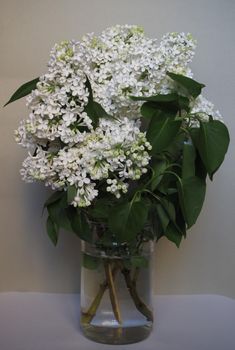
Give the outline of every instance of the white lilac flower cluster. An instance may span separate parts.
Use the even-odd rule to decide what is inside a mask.
[[[130,120],[124,118],[117,122],[113,122],[103,119],[98,127],[93,132],[87,133],[79,144],[66,146],[53,153],[53,149],[45,150],[38,148],[35,155],[30,155],[25,159],[21,173],[24,180],[31,182],[38,180],[44,181],[47,186],[51,186],[54,189],[61,189],[76,185],[77,192],[72,204],[79,207],[89,206],[94,198],[99,194],[96,188],[96,181],[106,179],[106,187],[107,191],[112,193],[119,199],[122,193],[126,193],[128,188],[128,179],[135,180],[139,179],[142,174],[147,172],[147,168],[150,158],[148,151],[151,150],[151,145],[146,139],[145,134],[140,131],[138,121]]]
[[[24,180],[30,182],[38,180],[55,189],[66,189],[70,186],[76,186],[77,193],[72,204],[76,206],[89,206],[94,198],[98,195],[97,182],[102,180],[106,181],[106,190],[112,193],[118,198],[128,190],[128,180],[138,180],[141,175],[147,171],[147,166],[150,160],[149,151],[152,147],[147,141],[144,133],[140,131],[139,112],[140,102],[132,101],[129,95],[143,96],[170,92],[173,86],[171,79],[167,77],[166,72],[170,71],[191,77],[192,73],[188,66],[194,55],[195,43],[190,34],[180,33],[167,33],[160,42],[146,37],[142,28],[136,26],[124,25],[109,28],[102,32],[100,36],[89,34],[82,38],[80,42],[66,41],[55,45],[51,52],[47,73],[41,76],[36,88],[27,98],[27,105],[30,111],[29,118],[23,121],[15,133],[16,141],[29,150],[29,156],[25,159],[21,173]],[[86,112],[89,96],[89,92],[86,83],[88,77],[91,84],[94,100],[100,104],[114,119],[100,119],[98,127],[94,128],[92,121]],[[213,105],[203,97],[199,96],[195,103],[194,110],[201,113],[202,118],[205,113],[213,115]]]

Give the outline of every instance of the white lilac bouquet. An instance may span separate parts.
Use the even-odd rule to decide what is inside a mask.
[[[126,25],[108,28],[99,35],[88,34],[79,41],[66,41],[55,45],[51,52],[47,73],[21,86],[7,103],[27,95],[27,105],[30,111],[28,118],[22,122],[15,134],[17,142],[28,150],[28,155],[23,164],[21,175],[26,182],[42,181],[54,191],[45,204],[48,212],[47,231],[53,243],[57,243],[59,230],[63,228],[74,233],[92,246],[83,255],[83,268],[93,271],[102,271],[103,280],[96,287],[97,292],[91,300],[82,293],[82,327],[87,336],[102,342],[126,343],[143,339],[151,328],[153,318],[146,283],[138,286],[140,269],[148,266],[144,252],[144,243],[159,240],[163,235],[179,246],[188,229],[196,222],[204,201],[207,176],[211,179],[223,161],[229,142],[228,131],[219,114],[201,92],[204,86],[193,79],[189,65],[194,55],[195,41],[189,33],[168,33],[159,41],[146,37],[141,27]],[[132,334],[130,325],[135,323],[121,316],[120,303],[115,285],[118,273],[122,275],[133,303],[141,316],[139,322],[144,327]],[[100,328],[96,328],[98,320],[98,308],[108,288],[114,317],[108,324],[114,325],[115,329],[105,339],[102,320]],[[90,273],[83,281],[87,295],[91,296],[90,283],[99,279]],[[129,325],[123,334],[120,330],[124,324]],[[94,246],[97,251],[92,255]],[[107,315],[113,314],[108,310]]]
[[[92,33],[83,37],[81,41],[65,41],[55,45],[51,51],[47,73],[21,86],[7,103],[27,95],[27,105],[30,111],[28,119],[23,120],[15,133],[16,141],[28,150],[28,155],[23,164],[21,175],[26,182],[42,181],[55,191],[45,204],[48,211],[47,231],[52,241],[56,244],[60,227],[74,231],[83,240],[91,240],[91,222],[101,222],[106,225],[105,240],[126,243],[136,240],[141,232],[146,232],[146,237],[157,238],[164,236],[179,245],[186,232],[196,221],[203,203],[205,192],[207,174],[211,180],[213,175],[223,161],[229,142],[228,132],[218,112],[214,110],[214,106],[200,93],[204,85],[192,80],[192,72],[188,66],[194,55],[195,41],[190,34],[180,33],[167,33],[160,41],[146,37],[141,27],[128,25],[118,25],[104,30],[98,37]]]

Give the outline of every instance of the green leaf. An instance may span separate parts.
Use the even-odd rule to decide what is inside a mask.
[[[105,199],[100,199],[95,202],[94,207],[90,211],[91,216],[97,219],[104,219],[108,218],[110,206],[112,205],[110,202]]]
[[[191,142],[185,142],[183,146],[183,150],[182,169],[182,178],[186,179],[186,178],[190,177],[195,176],[195,164],[196,152],[194,146]]]
[[[149,117],[149,112],[158,109],[168,110],[166,109],[174,110],[175,112],[181,109],[183,109],[187,111],[189,111],[189,100],[186,96],[179,95],[176,93],[171,93],[169,94],[160,94],[147,97],[139,97],[131,96],[131,99],[137,101],[145,101],[141,108],[141,112],[143,116],[145,116]]]
[[[134,239],[138,233],[142,230],[147,219],[148,211],[148,205],[142,200],[134,202],[128,202],[122,203],[113,207],[110,211],[109,220],[109,225],[110,229],[116,236],[118,241],[123,242],[128,242]]]
[[[57,226],[53,221],[49,215],[47,219],[47,225],[46,223],[47,229],[47,233],[49,237],[55,246],[57,245],[58,239],[58,230]]]
[[[195,98],[201,94],[201,90],[206,86],[203,84],[199,83],[196,81],[188,77],[178,74],[176,74],[172,72],[167,72],[166,74],[173,80],[179,84],[181,86],[186,89],[189,94],[190,95]]]
[[[68,204],[71,204],[73,201],[77,193],[77,189],[75,185],[71,186],[68,186],[67,191],[67,200]]]
[[[161,203],[166,212],[170,219],[170,221],[171,219],[174,223],[176,219],[176,214],[174,205],[171,201],[166,198],[161,198]]]
[[[142,256],[133,256],[130,258],[130,262],[131,266],[141,268],[147,268],[149,264],[148,259],[146,257]]]
[[[58,196],[57,200],[55,201],[50,200],[48,205],[47,203],[47,208],[49,215],[51,218],[56,224],[58,228],[62,228],[69,231],[73,231],[67,214],[67,208],[68,206],[66,193],[67,192],[63,191],[62,196]],[[54,196],[55,200],[56,196]]]
[[[190,107],[189,106],[190,102],[189,98],[188,98],[184,96],[179,95],[178,99],[178,103],[181,110],[184,110],[188,112],[190,111]]]
[[[179,198],[180,204],[184,218],[187,223],[189,229],[196,221],[199,215],[202,208],[205,196],[206,189],[206,185],[205,181],[195,176],[189,178],[183,179],[178,184]]]
[[[123,261],[125,268],[129,269],[136,268],[148,268],[149,264],[149,260],[144,256],[136,256],[134,255],[129,258],[123,259]]]
[[[178,230],[175,225],[171,222],[170,221],[169,225],[168,225],[164,235],[171,241],[176,244],[177,247],[179,248],[181,241],[183,236],[182,235]]]
[[[206,169],[211,179],[212,179],[213,175],[219,168],[223,161],[228,148],[230,139],[228,130],[226,126],[221,122],[217,120],[211,120],[208,122],[200,122],[200,130],[192,130],[191,134],[194,144],[198,151]]]
[[[98,124],[100,118],[107,118],[107,117],[111,118],[113,117],[109,116],[100,104],[94,101],[89,101],[87,105],[85,106],[84,110],[87,114],[92,120],[93,127],[96,128]]]
[[[164,232],[165,232],[170,220],[168,215],[167,215],[165,210],[164,209],[161,204],[156,204],[156,208],[159,220],[160,220],[163,231]]]
[[[173,121],[169,118],[160,120],[160,121],[154,118],[154,116],[151,120],[146,136],[149,142],[151,143],[152,147],[152,153],[155,154],[160,152],[166,148],[172,142],[174,138],[177,134],[179,130],[181,125],[181,121]]]
[[[77,208],[73,208],[75,207],[70,206],[67,211],[67,215],[68,215],[73,232],[81,239],[88,242],[92,242],[92,233],[89,224],[85,215],[81,209]]]
[[[101,259],[90,255],[85,253],[83,253],[82,258],[82,265],[84,268],[93,270],[97,269],[100,265],[101,261]]]
[[[70,221],[68,214],[68,209],[63,209],[62,211],[61,209],[58,225],[59,223],[59,226],[65,230],[72,232],[73,231]]]
[[[46,201],[44,205],[44,208],[53,203],[61,199],[61,197],[63,197],[65,193],[64,191],[57,191],[53,193],[52,194]]]
[[[53,221],[54,222],[59,226],[59,223],[61,211],[64,208],[61,208],[61,204],[60,201],[59,201],[52,203],[47,206],[48,213],[50,217]]]
[[[199,153],[198,149],[196,147],[196,143],[199,137],[200,129],[201,128],[197,127],[195,128],[191,128],[190,131],[191,138],[192,138],[196,153],[195,164],[195,175],[200,178],[204,180],[206,179],[207,175],[207,171]]]
[[[161,232],[160,227],[159,220],[156,214],[156,210],[155,203],[151,203],[153,204],[150,206],[148,217],[151,229],[151,232],[153,236],[154,239],[154,236],[157,240],[161,238],[163,234],[163,232]]]
[[[84,110],[91,119],[92,121],[93,126],[95,129],[98,125],[99,119],[102,118],[110,118],[115,119],[114,117],[108,114],[100,104],[94,101],[93,96],[91,85],[89,80],[87,76],[86,82],[86,86],[88,89],[89,94],[88,99],[88,103],[84,108]]]
[[[146,119],[155,118],[153,119],[163,120],[169,118],[173,119],[176,117],[178,108],[175,109],[173,105],[173,108],[172,105],[164,104],[165,105],[158,104],[154,102],[145,102],[141,107],[141,113]],[[162,106],[163,106],[165,107],[163,108]]]
[[[197,150],[196,154],[195,167],[195,175],[200,178],[204,180],[205,180],[207,176],[207,172],[203,162],[201,159],[199,152]]]
[[[153,117],[155,117],[155,118],[160,116],[162,111],[157,108],[156,109],[156,104],[151,102],[145,102],[141,107],[140,111],[143,117],[150,119]]]
[[[95,104],[93,99],[93,95],[91,85],[89,80],[87,76],[86,83],[85,83],[89,93],[88,100],[88,102],[84,109],[84,110],[88,115],[91,118],[94,129],[95,128],[97,127],[99,120],[100,117],[98,108]],[[101,109],[104,109],[101,107],[100,105]]]
[[[155,115],[154,110],[163,110],[167,111],[168,110],[173,112],[173,114],[180,110],[184,110],[189,111],[189,100],[187,97],[179,95],[176,93],[172,93],[168,94],[160,94],[147,97],[139,97],[131,96],[131,99],[137,101],[145,101],[141,108],[141,113],[144,117],[148,117],[152,114],[153,115]]]
[[[179,131],[179,132],[169,145],[164,151],[164,154],[173,162],[174,162],[181,156],[185,139],[185,133],[181,131]]]
[[[93,101],[93,94],[91,84],[87,76],[86,75],[86,79],[85,86],[87,87],[89,95],[88,99],[91,101]]]
[[[113,119],[114,117],[108,114],[101,105],[97,102],[93,101],[93,107],[94,111],[96,114],[98,118],[111,118]]]
[[[4,106],[4,107],[9,104],[27,95],[32,92],[32,90],[36,89],[36,86],[39,81],[39,78],[36,78],[26,83],[19,87]]]
[[[178,197],[178,202],[174,205],[177,206],[176,211],[176,221],[172,222],[176,225],[177,230],[186,238],[186,234],[187,224],[184,218],[179,202],[179,198]]]
[[[168,165],[168,162],[165,160],[160,160],[152,165],[153,173],[151,181],[151,190],[153,191],[156,189],[160,182],[163,176],[163,174],[166,169]]]
[[[185,233],[184,229],[180,227],[176,220],[177,219],[174,204],[166,198],[161,198],[161,204],[158,203],[153,206],[156,208],[157,214],[161,229],[161,233],[159,236],[159,238],[164,235],[171,241],[173,242],[179,247],[182,237]]]
[[[142,106],[140,110],[142,115],[147,118],[149,118],[152,113],[152,116],[158,117],[161,116],[159,113],[169,114],[166,116],[169,117],[174,118],[177,114],[182,108],[180,105],[178,100],[174,101],[164,102],[154,102],[148,101],[150,102],[145,102]]]
[[[177,101],[178,99],[178,94],[174,93],[169,93],[171,94],[160,94],[147,97],[130,96],[131,99],[135,101],[143,101],[160,102],[168,102]]]

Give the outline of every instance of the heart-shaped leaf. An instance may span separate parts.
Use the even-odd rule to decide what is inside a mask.
[[[223,161],[228,148],[229,142],[229,133],[227,127],[221,122],[217,120],[211,120],[208,122],[200,122],[200,129],[195,129],[191,131],[191,134],[194,144],[198,150],[199,154],[210,177],[212,179],[213,175],[217,170],[220,166]]]
[[[127,241],[128,242],[134,239],[138,233],[142,230],[147,219],[148,211],[148,207],[144,201],[140,199],[140,201],[129,202],[125,202],[118,205],[114,206],[110,212],[109,219],[109,225],[110,229],[115,235],[118,241],[123,242]]]
[[[181,121],[176,121],[169,118],[160,120],[158,120],[153,117],[148,128],[147,135],[146,135],[149,142],[151,143],[152,147],[152,153],[155,154],[160,152],[163,150],[172,142],[174,138],[177,134],[181,125]]]
[[[166,230],[164,235],[179,248],[181,241],[183,236],[182,235],[175,225],[171,222],[170,222],[166,229]]]
[[[67,210],[67,214],[70,221],[71,226],[74,233],[81,239],[88,242],[92,242],[92,233],[89,224],[85,215],[81,209],[77,208],[72,207],[74,206],[70,206]]]

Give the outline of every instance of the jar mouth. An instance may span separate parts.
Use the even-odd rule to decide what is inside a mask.
[[[108,226],[108,223],[96,220],[89,220],[89,224],[92,235],[91,236],[91,242],[82,241],[83,252],[86,249],[91,255],[95,254],[96,256],[109,257],[125,258],[136,256],[146,255],[150,254],[153,250],[153,243],[154,239],[153,235],[151,231],[151,225],[147,222],[145,226],[142,231],[140,231],[132,241],[119,241],[117,236],[111,232]],[[144,231],[149,231],[149,237],[147,237]]]
[[[143,256],[148,256],[152,254],[154,250],[154,240],[150,240],[141,243],[141,246],[137,247],[135,246],[133,247],[126,243],[110,242],[109,244],[100,242],[96,242],[90,243],[82,241],[82,251],[87,254],[103,258],[122,259],[128,259]]]

